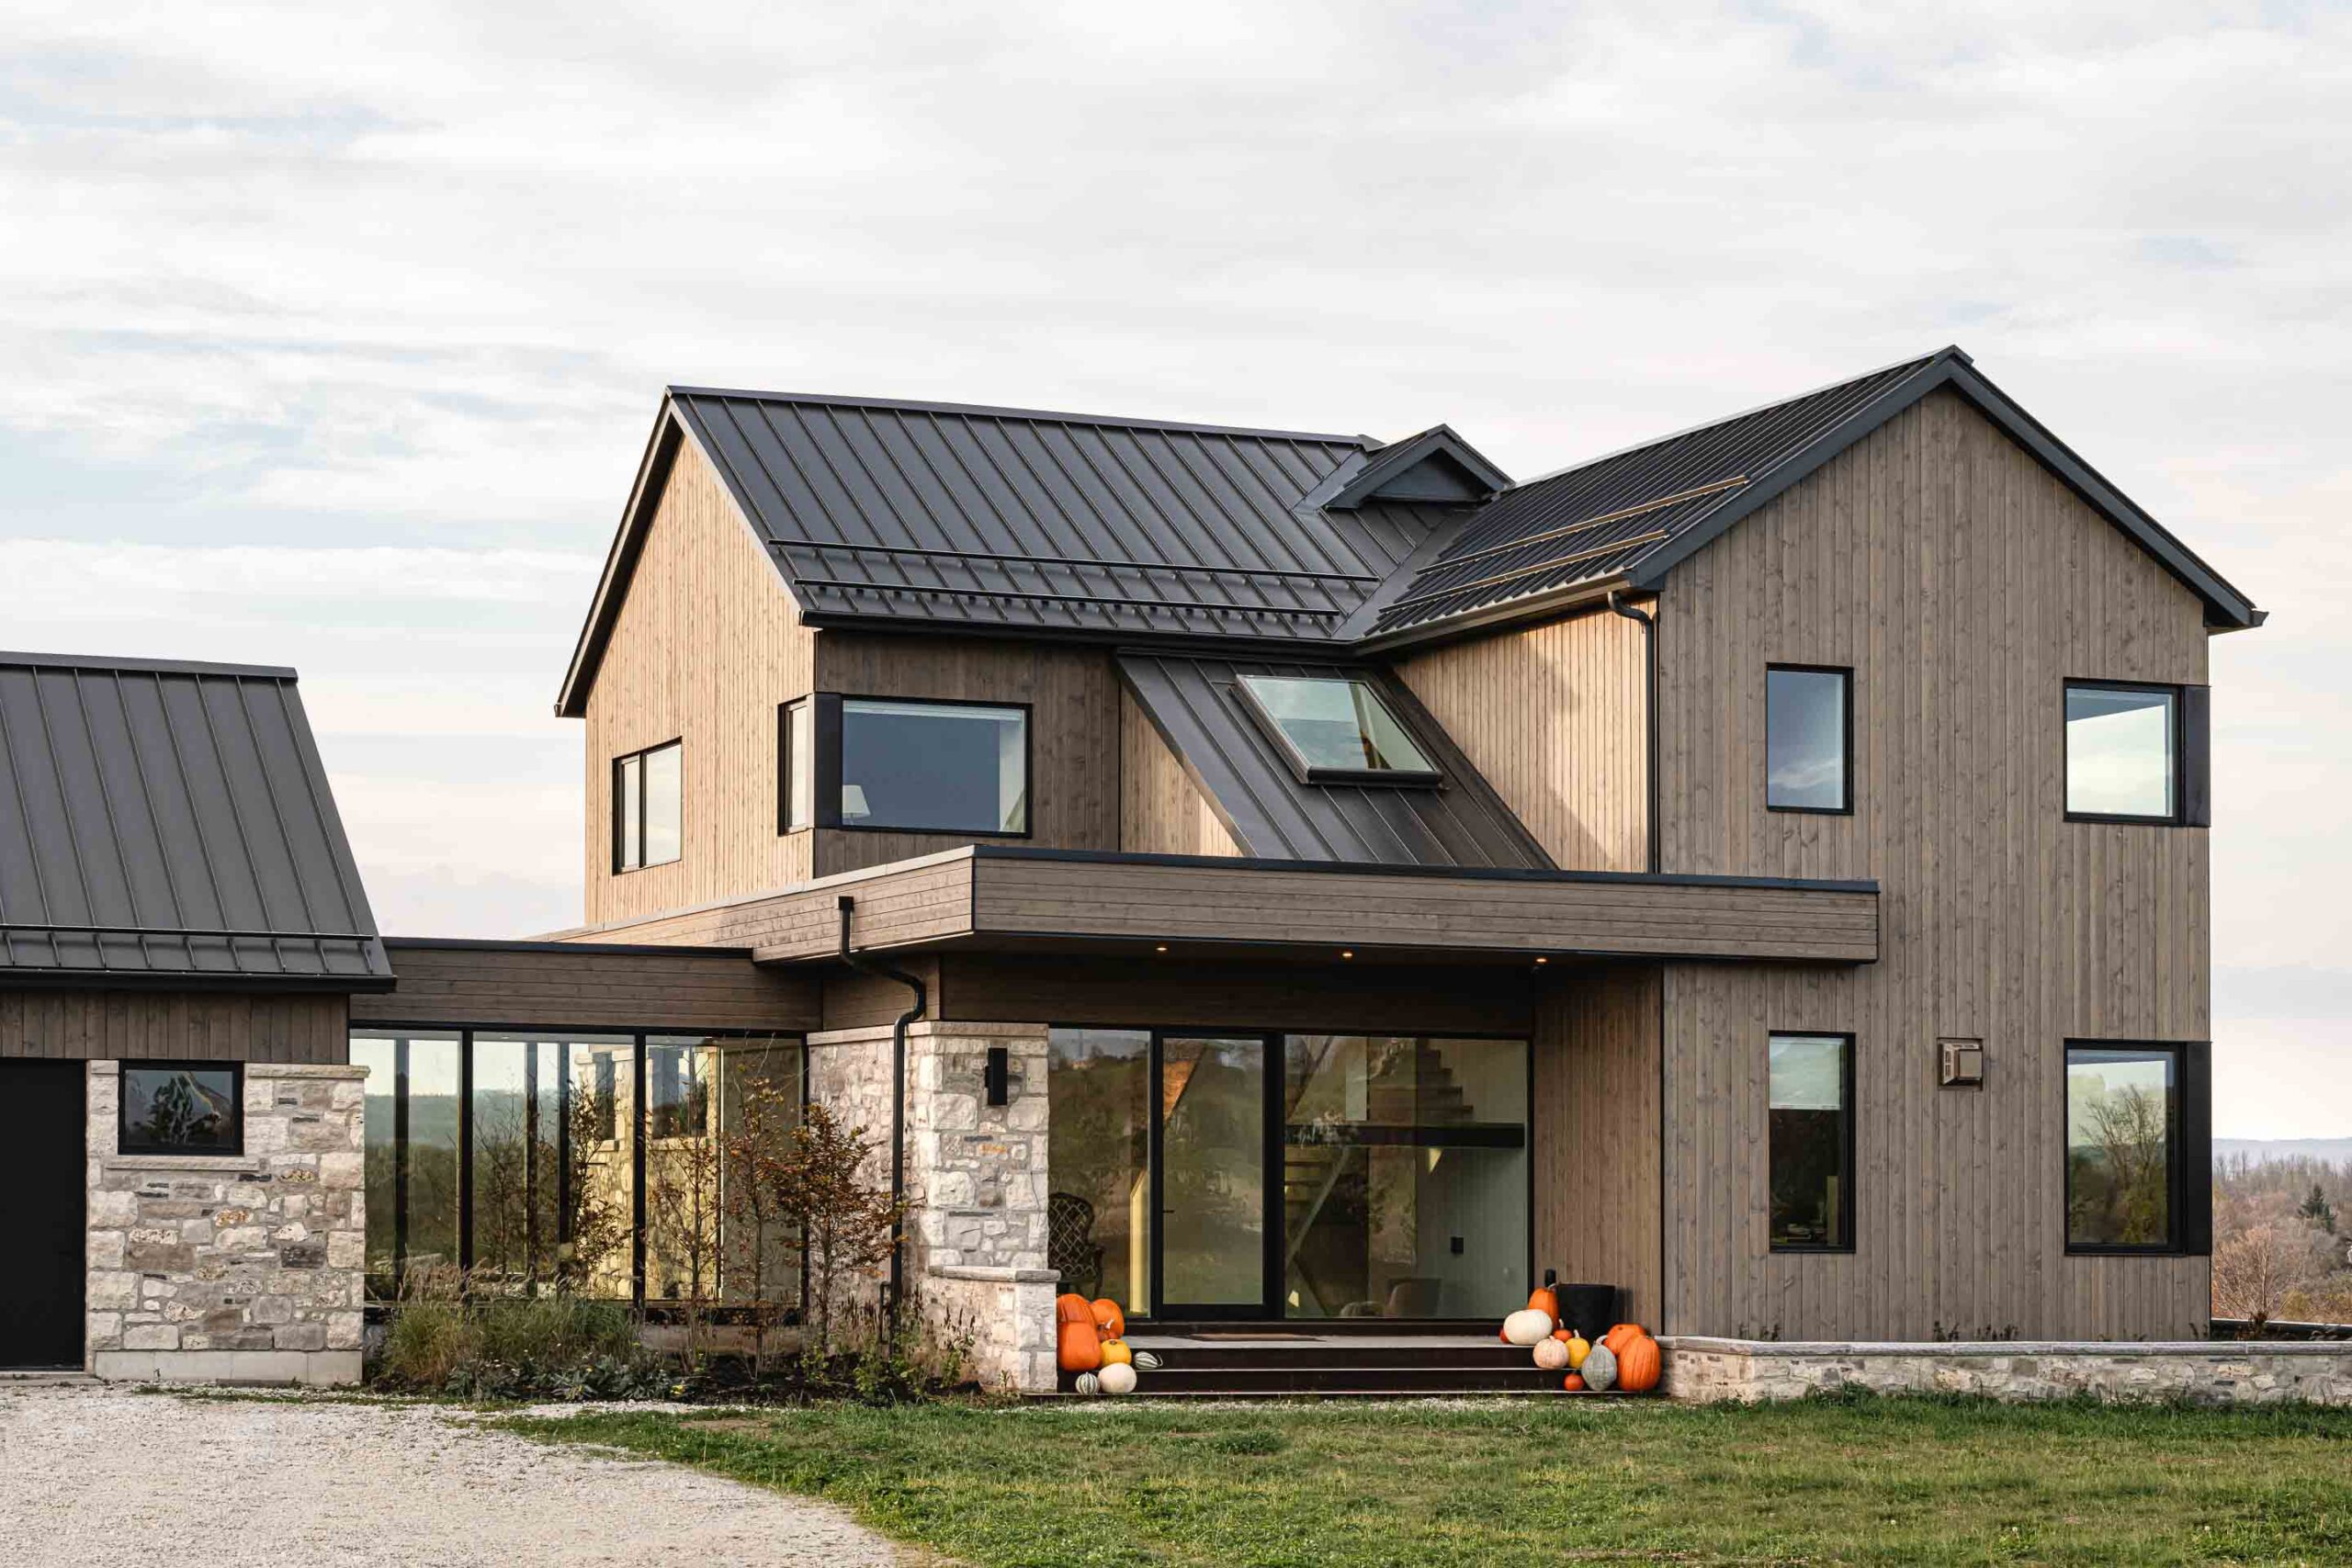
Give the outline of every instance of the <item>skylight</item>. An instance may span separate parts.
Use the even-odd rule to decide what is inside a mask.
[[[1246,674],[1239,676],[1240,690],[1252,715],[1282,748],[1295,769],[1306,783],[1436,784],[1442,776],[1370,681],[1350,676],[1283,676]]]

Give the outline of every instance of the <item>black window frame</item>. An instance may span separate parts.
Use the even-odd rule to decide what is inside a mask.
[[[1035,705],[1026,701],[866,693],[820,693],[809,697],[815,707],[811,728],[814,743],[812,826],[844,832],[912,834],[956,840],[1027,840],[1035,837],[1039,801],[1036,786]],[[1022,715],[1023,825],[1019,830],[905,826],[843,820],[842,815],[843,704],[860,702],[887,703],[941,708],[978,708],[1018,712]]]
[[[1274,680],[1321,681],[1362,686],[1370,692],[1390,719],[1427,761],[1436,750],[1409,721],[1384,683],[1360,671],[1321,671],[1290,672],[1246,670],[1236,671],[1232,690],[1249,717],[1275,746],[1286,765],[1302,784],[1312,785],[1348,785],[1406,788],[1439,788],[1445,784],[1444,771],[1434,763],[1425,769],[1335,769],[1312,765],[1275,717],[1246,682],[1250,676]]]
[[[1766,1158],[1764,1224],[1770,1255],[1854,1255],[1858,1250],[1858,1107],[1856,1035],[1852,1031],[1774,1027],[1767,1030],[1764,1099],[1766,1126],[1762,1141]],[[1836,1039],[1841,1043],[1841,1179],[1844,1184],[1844,1199],[1839,1207],[1840,1238],[1833,1243],[1782,1243],[1772,1235],[1770,1045],[1775,1039]]]
[[[612,758],[609,773],[611,863],[613,874],[623,874],[681,863],[684,846],[684,798],[686,784],[682,736]],[[658,753],[673,749],[679,751],[679,794],[678,853],[660,861],[647,861],[643,857],[647,834],[649,793],[644,786],[645,761]],[[635,864],[627,862],[622,807],[624,769],[632,762],[639,765],[636,828],[639,859]]]
[[[777,830],[779,837],[805,831],[816,827],[818,791],[817,776],[817,725],[816,698],[814,694],[779,703],[777,709],[777,761],[778,767]],[[808,819],[796,821],[793,815],[794,769],[804,763],[810,769],[810,808]],[[809,711],[809,755],[804,759],[797,752],[792,740],[793,716],[799,710]]]
[[[140,1059],[120,1062],[118,1079],[117,1154],[123,1156],[187,1158],[243,1158],[244,1152],[245,1116],[243,1103],[245,1082],[244,1064],[241,1061],[165,1060]],[[181,1072],[186,1071],[227,1072],[232,1077],[232,1133],[231,1146],[202,1148],[134,1142],[130,1120],[130,1098],[128,1080],[131,1073],[146,1071]]]
[[[2188,1257],[2211,1255],[2211,1194],[2209,1042],[2067,1037],[2060,1053],[2059,1220],[2064,1257]],[[2171,1056],[2173,1087],[2167,1116],[2167,1136],[2171,1153],[2167,1176],[2167,1238],[2155,1244],[2076,1243],[2072,1233],[2073,1137],[2070,1113],[2073,1057],[2076,1051],[2131,1051]]]
[[[2068,822],[2152,827],[2210,827],[2210,687],[2199,684],[2144,682],[2091,677],[2067,677],[2063,681],[2059,714],[2061,742],[2060,792],[2063,818]],[[2071,805],[2071,725],[2066,716],[2067,695],[2076,690],[2161,694],[2171,698],[2171,812],[2163,815],[2076,811]]]
[[[1765,728],[1762,760],[1765,806],[1768,811],[1795,815],[1829,816],[1852,816],[1855,809],[1855,717],[1857,683],[1854,666],[1774,661],[1766,664],[1766,690],[1764,695]],[[1770,675],[1777,672],[1837,675],[1842,678],[1841,803],[1834,807],[1783,805],[1772,801]]]

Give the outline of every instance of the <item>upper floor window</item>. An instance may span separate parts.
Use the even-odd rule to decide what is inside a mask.
[[[1351,676],[1281,676],[1243,673],[1238,681],[1247,706],[1261,727],[1277,741],[1295,772],[1306,783],[1435,784],[1442,775],[1370,681]]]
[[[1775,1033],[1770,1036],[1768,1072],[1770,1244],[1772,1250],[1850,1250],[1853,1247],[1853,1042],[1849,1035]]]
[[[2179,1249],[2183,1054],[2179,1046],[2069,1043],[2066,1049],[2066,1246],[2069,1251],[2172,1251]]]
[[[813,826],[815,797],[815,699],[805,697],[781,705],[779,712],[779,832],[792,832]]]
[[[616,759],[613,767],[613,841],[615,871],[624,872],[677,861],[681,854],[683,776],[682,742],[675,741]]]
[[[1028,713],[1026,707],[968,703],[839,697],[839,825],[858,829],[1021,836],[1028,831]]]
[[[119,1152],[127,1155],[239,1156],[243,1152],[242,1067],[233,1063],[185,1064],[124,1063],[120,1069]]]
[[[1851,761],[1851,671],[1840,668],[1773,665],[1767,668],[1767,806],[1772,810],[1846,814],[1852,809]]]
[[[2065,812],[2068,817],[2095,820],[2200,825],[2208,823],[2209,731],[2208,690],[2203,687],[2069,680],[2064,685],[2064,744]]]

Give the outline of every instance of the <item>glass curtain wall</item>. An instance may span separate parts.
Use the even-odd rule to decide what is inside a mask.
[[[688,1294],[708,1301],[757,1289],[797,1299],[797,1277],[746,1183],[741,1201],[728,1202],[724,1133],[761,1124],[787,1134],[801,1107],[801,1050],[797,1039],[482,1031],[376,1031],[353,1033],[350,1060],[370,1068],[365,1103],[369,1295],[387,1300],[426,1269],[447,1269],[478,1293],[526,1294],[550,1291],[616,1300]],[[763,1230],[764,1245],[729,1233]]]
[[[1150,1032],[1137,1030],[1055,1028],[1050,1034],[1048,1162],[1052,1189],[1048,1196],[1048,1259],[1067,1291],[1119,1301],[1130,1315],[1148,1315],[1152,1296],[1149,1270],[1152,1214],[1148,1167],[1150,1130]]]

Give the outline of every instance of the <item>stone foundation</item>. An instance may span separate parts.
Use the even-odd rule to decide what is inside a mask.
[[[933,1331],[973,1334],[970,1371],[988,1386],[1035,1393],[1054,1387],[1053,1279],[1046,1267],[1047,1127],[1047,1032],[1044,1025],[918,1022],[909,1032],[906,1180],[909,1201],[907,1281],[910,1303]],[[892,1032],[882,1027],[813,1034],[808,1039],[810,1096],[882,1141],[868,1179],[887,1184],[891,1077]],[[1010,1069],[1007,1105],[988,1106],[982,1074],[991,1047],[1008,1050]]]
[[[87,1369],[103,1379],[324,1384],[354,1382],[360,1377],[365,1265],[363,1067],[244,1063],[243,1156],[119,1155],[119,1063],[96,1060],[87,1065]]]
[[[2293,1341],[1841,1343],[1792,1343],[1678,1337],[1661,1339],[1664,1392],[1675,1399],[1697,1403],[1791,1399],[1817,1391],[1860,1388],[1884,1393],[1953,1393],[2011,1400],[2053,1399],[2086,1394],[2116,1401],[2182,1400],[2216,1404],[2302,1402],[2352,1405],[2352,1344]]]

